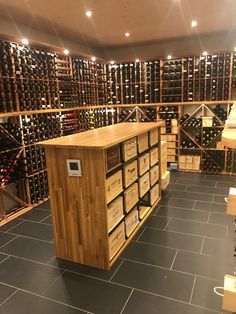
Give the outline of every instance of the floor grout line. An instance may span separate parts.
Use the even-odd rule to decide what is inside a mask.
[[[65,272],[65,270],[62,270],[60,274],[54,279],[42,293],[42,295],[46,295],[45,294],[50,288],[52,286],[57,282],[57,280],[61,278]]]
[[[7,245],[18,238],[19,238],[19,235],[16,235],[14,238],[8,241],[1,246],[0,245],[0,250],[5,246]]]
[[[121,314],[123,313],[132,295],[134,291],[134,288],[133,288],[130,293],[130,294],[127,299],[120,313]]]
[[[140,234],[135,241],[139,241],[140,237],[142,236],[144,232],[147,228],[148,227],[144,227],[144,228]]]
[[[167,218],[169,219],[164,229],[165,232],[172,218],[171,217]]]
[[[11,228],[5,231],[2,231],[3,232],[8,233],[8,232],[16,227],[17,227],[23,223],[23,220],[19,221],[20,222],[16,225],[15,225]],[[0,230],[1,232],[1,227],[0,226]],[[18,217],[17,219],[19,219]],[[6,225],[7,225],[7,224],[6,223]],[[3,226],[4,226],[4,225],[3,224]]]
[[[108,282],[112,282],[111,281],[114,277],[120,268],[124,261],[124,260],[123,258],[120,264],[112,275],[109,279]]]
[[[191,293],[190,298],[189,304],[191,304],[194,292],[196,281],[197,277],[195,274],[195,276],[192,289]]]
[[[26,235],[20,234],[9,233],[9,234],[19,236],[17,237],[22,237],[34,240],[36,240],[47,243],[51,243],[52,240],[48,241],[50,240],[45,240],[37,238],[30,237]]]
[[[210,219],[211,213],[209,211],[208,216],[207,222],[209,225],[209,221]]]
[[[1,303],[0,302],[0,307],[5,303],[19,291],[17,288],[13,293],[9,296]]]
[[[201,247],[200,254],[203,255],[202,253],[205,241],[205,239],[204,237],[202,243]]]
[[[179,251],[178,248],[173,259],[172,263],[170,267],[170,270],[172,270],[174,263],[176,259],[177,255]]]
[[[48,215],[48,216],[42,219],[39,223],[41,223],[48,224],[43,222],[43,221],[49,218],[50,216],[51,218],[51,214]],[[51,224],[50,223],[50,225],[51,225]]]

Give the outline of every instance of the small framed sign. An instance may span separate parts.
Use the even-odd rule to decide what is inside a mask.
[[[68,175],[71,176],[80,176],[81,178],[82,174],[81,164],[80,160],[71,159],[67,159],[67,165]]]

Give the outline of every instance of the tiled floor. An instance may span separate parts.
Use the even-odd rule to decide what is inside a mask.
[[[222,299],[213,292],[214,287],[223,285],[224,273],[233,274],[236,264],[236,260],[233,256],[233,252],[235,237],[233,226],[233,218],[228,217],[224,214],[226,206],[224,199],[230,186],[236,185],[236,177],[182,173],[174,172],[171,177],[171,182],[160,204],[118,261],[109,272],[99,270],[56,259],[54,250],[52,229],[50,213],[50,206],[48,202],[34,209],[28,213],[0,228],[0,314],[67,314],[90,313],[113,314],[117,313],[134,314],[206,314],[221,313]]]

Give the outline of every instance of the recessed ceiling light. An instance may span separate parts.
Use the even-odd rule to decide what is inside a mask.
[[[201,54],[204,56],[207,56],[208,55],[207,51],[205,51]]]
[[[96,57],[94,56],[92,56],[91,59],[94,63],[96,61]]]
[[[137,63],[141,61],[139,59],[135,59],[136,64]]]
[[[129,31],[128,33],[127,31],[125,34],[126,37],[129,37],[130,35]]]
[[[111,62],[110,60],[110,64],[112,64],[112,65],[116,62],[112,60]]]
[[[65,55],[69,55],[69,50],[68,49],[64,49],[64,51],[63,51]]]
[[[169,55],[167,57],[168,60],[172,59],[172,57],[173,56]]]
[[[91,17],[92,15],[92,11],[88,10],[89,11],[85,11],[87,12],[85,13],[87,17]]]
[[[196,20],[193,20],[191,23],[191,27],[193,28],[197,26],[198,24]]]
[[[23,45],[28,45],[29,44],[29,40],[27,38],[23,38],[21,41]]]

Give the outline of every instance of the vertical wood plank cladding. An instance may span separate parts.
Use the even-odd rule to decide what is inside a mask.
[[[105,194],[105,169],[104,154],[103,150],[95,150],[72,148],[59,149],[47,146],[46,151],[50,193],[53,216],[54,232],[57,257],[105,269],[109,267],[107,224]],[[68,159],[81,159],[82,177],[76,177],[68,176],[66,161]]]

